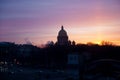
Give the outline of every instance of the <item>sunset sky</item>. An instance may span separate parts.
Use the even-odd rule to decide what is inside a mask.
[[[47,43],[47,41],[52,41],[56,42],[56,38],[58,34],[58,32],[61,28],[61,25],[63,25],[69,36],[69,40],[74,40],[78,43],[84,43],[91,42],[98,43],[104,40],[105,41],[109,41],[114,43],[120,45],[120,0],[0,0],[0,42],[5,41],[10,42],[14,42],[18,44],[24,44],[26,39],[32,42],[33,44],[38,45]]]

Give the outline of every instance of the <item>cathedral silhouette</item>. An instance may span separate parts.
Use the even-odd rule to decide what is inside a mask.
[[[65,31],[63,26],[61,26],[61,29],[58,33],[57,40],[56,44],[59,45],[75,45],[76,44],[74,40],[72,42],[70,41],[68,36],[66,30]]]
[[[57,40],[57,44],[60,45],[68,45],[69,44],[67,32],[65,31],[63,26],[61,26],[61,29],[58,33]]]

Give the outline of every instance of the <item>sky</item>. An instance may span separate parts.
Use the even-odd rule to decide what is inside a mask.
[[[88,42],[99,43],[104,40],[105,41],[109,41],[114,43],[115,44],[120,45],[120,0],[0,0],[0,42],[4,41],[9,42],[14,42],[18,44],[25,44],[27,39],[29,41],[36,45],[44,44],[48,41],[52,41],[56,42],[57,40],[58,33],[61,28],[61,25],[63,25],[65,30],[66,30],[69,37],[69,40],[73,40],[77,43],[86,43]]]

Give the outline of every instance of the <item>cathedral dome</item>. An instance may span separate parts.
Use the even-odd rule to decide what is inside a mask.
[[[67,33],[64,29],[62,25],[60,32],[59,30],[58,36],[67,36]]]
[[[67,33],[64,29],[62,25],[60,32],[59,30],[57,38],[57,44],[60,45],[67,45],[68,43],[68,38]]]

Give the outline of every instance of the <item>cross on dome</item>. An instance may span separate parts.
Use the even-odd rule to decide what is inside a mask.
[[[61,29],[62,31],[64,28],[62,24]]]

